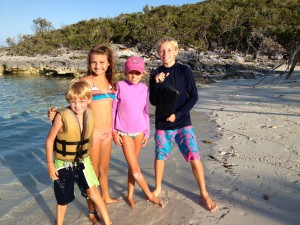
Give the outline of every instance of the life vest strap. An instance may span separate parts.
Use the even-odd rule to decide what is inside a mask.
[[[64,155],[62,156],[71,155],[77,155],[77,152],[66,152],[65,150],[65,152],[61,150],[56,149],[55,151],[58,153]],[[83,150],[82,151],[82,155],[86,154],[87,153],[87,149]]]
[[[62,140],[56,139],[56,142],[61,144],[64,145],[75,145],[82,144],[80,145],[87,144],[89,141],[89,139],[86,139],[82,141],[72,142],[68,142],[64,140]]]
[[[55,144],[55,151],[58,153],[62,154],[63,156],[70,155],[77,155],[78,153],[79,150],[80,152],[80,157],[85,154],[87,153],[87,149],[83,150],[80,151],[81,147],[85,144],[89,143],[89,139],[86,139],[81,141],[73,142],[69,142],[65,140],[62,140],[56,139],[56,143],[58,143],[62,145],[62,150],[58,150]],[[69,145],[76,145],[77,147],[77,152],[67,152],[66,150],[66,146]]]

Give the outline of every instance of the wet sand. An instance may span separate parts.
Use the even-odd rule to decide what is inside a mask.
[[[136,203],[134,209],[129,208],[123,198],[126,194],[127,166],[121,149],[115,146],[111,157],[110,186],[110,195],[121,199],[120,203],[107,206],[110,217],[115,225],[139,224],[144,225],[177,225],[202,224],[240,225],[265,224],[279,225],[286,224],[293,225],[299,224],[300,202],[300,164],[299,151],[300,141],[299,137],[300,117],[300,75],[299,70],[288,80],[269,77],[257,86],[253,87],[259,80],[225,80],[199,87],[199,100],[192,113],[192,118],[198,141],[204,168],[207,188],[211,196],[219,205],[218,211],[214,213],[208,212],[201,203],[198,188],[189,163],[185,162],[176,146],[174,146],[171,158],[166,163],[163,184],[163,189],[160,196],[166,203],[165,207],[161,208],[146,201],[144,196],[139,187],[136,187],[135,199]],[[44,191],[23,202],[5,216],[0,219],[1,224],[55,224],[55,202],[52,187],[50,184]],[[145,177],[152,190],[154,183],[154,173],[153,164],[154,160],[153,119],[152,115],[152,129],[149,143],[143,150],[140,157],[140,164]],[[68,206],[65,224],[91,224],[87,218],[87,209],[85,201],[76,190],[77,199]],[[7,197],[2,197],[1,208],[6,206]],[[24,191],[19,184],[19,190]]]

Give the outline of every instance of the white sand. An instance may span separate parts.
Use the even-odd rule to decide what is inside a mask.
[[[133,210],[123,201],[117,204],[108,205],[108,210],[114,225],[140,224],[145,225],[166,225],[209,224],[234,225],[288,224],[293,225],[300,224],[300,163],[299,155],[300,137],[299,133],[300,117],[300,73],[294,73],[289,81],[283,80],[279,83],[278,79],[269,84],[263,83],[254,88],[250,86],[260,80],[228,80],[201,87],[199,93],[199,101],[195,109],[202,113],[192,113],[193,122],[199,143],[206,178],[207,188],[212,198],[216,200],[219,205],[219,210],[215,213],[211,213],[205,210],[200,203],[199,192],[189,164],[185,162],[177,148],[173,149],[171,160],[167,161],[164,176],[163,190],[161,196],[166,202],[166,207],[162,208],[145,201],[143,193],[137,188],[135,200],[137,204]],[[55,201],[51,185],[44,192],[38,193],[11,211],[4,217],[0,219],[0,224],[54,224],[55,218]],[[111,160],[110,183],[110,192],[113,197],[123,197],[126,193],[127,167],[122,153],[119,148],[114,147]],[[77,190],[77,198],[68,208],[65,224],[91,224],[86,217],[87,207]],[[153,156],[154,144],[152,128],[152,137],[148,145],[141,154],[140,161],[143,173],[152,189],[154,183]],[[9,199],[2,195],[1,204],[1,210]],[[213,141],[213,144],[204,144],[203,140]],[[273,77],[269,77],[264,81],[271,81]],[[213,131],[213,126],[217,126],[217,132]],[[20,191],[25,191],[16,183]]]
[[[300,81],[298,72],[288,81],[283,76],[281,81],[277,79],[267,85],[267,83],[275,78],[269,77],[262,83],[254,88],[250,86],[256,83],[260,80],[237,80],[223,81],[216,84],[203,87],[200,92],[201,98],[199,102],[201,111],[210,112],[213,118],[219,126],[218,130],[222,134],[222,138],[214,146],[212,155],[214,159],[205,162],[206,175],[209,181],[208,190],[213,190],[212,194],[220,204],[219,212],[211,216],[204,214],[203,224],[241,224],[245,225],[256,224],[300,224],[300,186],[299,182],[300,170],[299,158],[300,134],[299,130],[300,122]]]

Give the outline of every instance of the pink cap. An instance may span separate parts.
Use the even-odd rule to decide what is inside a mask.
[[[137,56],[132,56],[128,58],[124,66],[125,68],[125,70],[126,74],[131,71],[135,70],[141,73],[144,73],[145,67],[145,65],[143,59]]]

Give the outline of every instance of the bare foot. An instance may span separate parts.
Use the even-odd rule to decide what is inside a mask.
[[[127,196],[127,201],[128,205],[132,208],[134,207],[135,203],[133,199],[134,198],[128,197]]]
[[[104,199],[104,202],[107,204],[111,204],[120,202],[120,199],[114,199],[110,198],[108,199]]]
[[[101,220],[97,213],[98,212],[89,212],[88,216],[90,221],[94,224],[100,222]]]
[[[211,212],[215,212],[216,211],[218,207],[216,203],[208,196],[206,197],[202,197],[202,200],[207,210]]]
[[[109,221],[105,222],[105,225],[112,225],[112,223],[109,219]]]
[[[161,191],[161,187],[156,187],[154,191],[153,192],[154,196],[157,197],[158,197]]]
[[[158,198],[154,195],[154,192],[152,196],[152,197],[146,199],[149,201],[162,207],[164,207],[165,206],[163,201]]]

